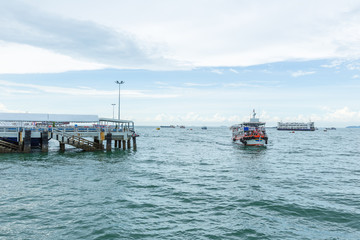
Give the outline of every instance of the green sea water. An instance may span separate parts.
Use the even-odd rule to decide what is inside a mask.
[[[268,130],[269,142],[268,147],[245,147],[232,143],[229,128],[187,129],[162,129],[158,131],[153,127],[140,127],[136,129],[140,136],[137,140],[138,150],[117,150],[110,153],[102,152],[85,152],[69,149],[64,153],[60,153],[56,142],[50,142],[50,153],[14,154],[0,154],[0,239],[192,239],[360,239],[360,129],[339,129],[333,131],[295,132]]]

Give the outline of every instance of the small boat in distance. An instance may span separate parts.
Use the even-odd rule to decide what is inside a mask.
[[[244,122],[241,124],[237,124],[230,127],[232,131],[232,140],[235,142],[240,141],[243,145],[248,146],[263,146],[268,143],[268,139],[265,128],[265,122],[261,122],[260,123],[259,118],[255,118],[256,114],[254,109],[253,112],[253,117],[249,119],[251,120],[248,122]]]
[[[160,128],[175,128],[175,126],[173,125],[169,125],[171,126],[160,126]]]
[[[203,130],[207,130],[207,128],[208,127],[204,126],[200,128]]]

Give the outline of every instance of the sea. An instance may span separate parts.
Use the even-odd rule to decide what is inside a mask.
[[[207,131],[197,127],[157,129],[155,127],[138,127],[137,150],[114,150],[110,152],[84,152],[70,147],[63,153],[59,152],[57,142],[51,140],[49,153],[34,152],[30,154],[0,154],[0,239],[95,239],[99,240],[116,239],[265,239],[331,239],[360,240],[360,129],[341,129],[325,131],[301,132],[278,131],[268,128],[269,144],[265,147],[245,147],[232,142],[229,127],[208,127]]]

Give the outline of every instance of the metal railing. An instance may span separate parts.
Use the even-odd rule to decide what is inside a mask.
[[[57,131],[65,132],[84,133],[105,132],[134,132],[134,128],[130,127],[118,128],[112,126],[110,127],[0,127],[0,133],[3,132],[22,132],[25,130],[30,130],[33,132],[41,132],[46,131],[50,132]]]

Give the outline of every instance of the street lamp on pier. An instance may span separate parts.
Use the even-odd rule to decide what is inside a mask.
[[[119,85],[119,90],[118,105],[118,120],[120,120],[120,88],[121,84],[122,84],[126,83],[124,81],[120,81],[119,83],[119,81],[115,81],[115,83]]]

